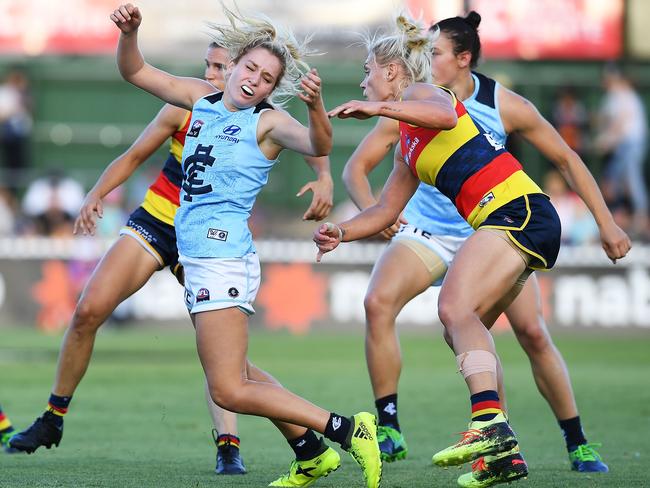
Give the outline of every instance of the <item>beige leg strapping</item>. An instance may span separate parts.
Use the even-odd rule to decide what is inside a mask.
[[[465,379],[470,376],[476,374],[486,372],[497,374],[497,363],[496,356],[491,352],[483,350],[471,350],[456,356],[456,359],[459,371]]]

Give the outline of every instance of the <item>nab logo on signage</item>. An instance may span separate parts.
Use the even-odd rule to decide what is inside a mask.
[[[234,136],[238,135],[241,131],[240,127],[236,125],[229,125],[223,129],[223,133],[230,136]]]

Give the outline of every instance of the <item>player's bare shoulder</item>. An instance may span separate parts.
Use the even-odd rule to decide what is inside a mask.
[[[410,85],[404,90],[403,96],[403,100],[435,100],[441,97],[451,99],[451,95],[445,90],[435,85],[427,83],[418,82]]]
[[[161,109],[156,117],[156,119],[160,126],[172,128],[176,129],[185,123],[188,116],[191,112],[183,108],[169,104],[165,104]]]
[[[529,128],[537,122],[540,117],[540,115],[534,104],[524,97],[507,88],[500,86],[498,91],[499,111],[505,129],[507,133],[525,130]]]

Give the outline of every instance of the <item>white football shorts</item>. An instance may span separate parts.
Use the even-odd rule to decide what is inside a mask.
[[[190,313],[196,313],[233,307],[237,307],[249,316],[256,313],[252,305],[256,297],[260,284],[260,262],[256,253],[251,253],[239,258],[196,258],[179,255],[179,261],[184,268],[185,278],[185,303]]]
[[[401,226],[400,230],[391,241],[407,245],[411,242],[416,242],[420,244],[417,248],[413,249],[423,261],[425,265],[430,266],[438,258],[444,263],[446,268],[448,268],[456,253],[460,247],[465,241],[467,237],[460,237],[445,235],[434,235],[423,229],[422,229],[409,224]],[[437,286],[441,284],[445,274],[441,276],[434,276],[433,286]],[[427,256],[422,253],[430,252],[434,254]]]

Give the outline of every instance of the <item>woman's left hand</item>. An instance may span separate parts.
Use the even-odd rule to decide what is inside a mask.
[[[338,246],[342,239],[343,233],[340,227],[335,224],[327,222],[319,226],[319,227],[314,233],[313,241],[315,242],[319,250],[315,261],[320,262],[324,254],[333,250]]]
[[[299,93],[298,97],[310,107],[316,107],[321,101],[321,80],[316,69],[312,68],[301,80],[301,88],[304,92]]]
[[[337,117],[342,119],[349,118],[354,118],[363,120],[375,116],[379,116],[382,105],[380,102],[361,101],[351,100],[339,106],[328,112],[328,116],[331,118]]]

